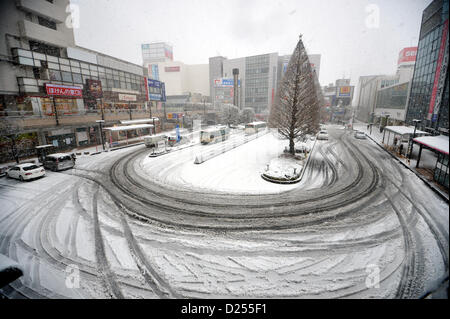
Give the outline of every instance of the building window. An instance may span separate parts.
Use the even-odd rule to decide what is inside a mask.
[[[67,82],[72,82],[72,74],[69,72],[61,72],[62,76],[62,81]]]
[[[59,48],[35,41],[30,40],[29,42],[30,50],[36,52],[49,55],[51,56],[58,57],[60,56],[60,50]],[[46,59],[50,60],[49,58]]]
[[[79,74],[72,73],[74,74],[72,74],[74,84],[75,83],[79,83],[79,84],[83,83],[82,80],[82,76]]]
[[[56,23],[53,21],[47,19],[40,16],[38,16],[38,21],[39,25],[55,30],[57,30]]]

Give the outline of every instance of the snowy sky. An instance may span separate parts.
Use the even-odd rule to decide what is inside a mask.
[[[301,32],[309,54],[322,54],[319,80],[323,86],[343,76],[351,79],[352,84],[356,84],[360,75],[395,73],[399,51],[403,48],[417,45],[422,12],[432,0],[298,0],[128,0],[71,0],[79,9],[79,27],[74,31],[77,45],[111,55],[138,64],[142,63],[140,44],[156,41],[170,42],[174,48],[174,59],[189,64],[208,63],[208,57],[220,55],[232,58],[275,52],[282,54],[291,54]]]

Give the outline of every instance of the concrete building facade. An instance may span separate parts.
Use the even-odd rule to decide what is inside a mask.
[[[392,75],[383,75],[361,76],[358,83],[357,90],[353,103],[356,108],[356,118],[361,121],[373,123],[385,123],[387,118],[398,124],[404,123],[406,114],[410,91],[410,82],[412,78],[416,59],[417,47],[410,47],[400,50],[396,73]]]
[[[256,114],[263,116],[268,115],[275,96],[277,87],[278,53],[271,53],[261,55],[245,57],[233,59],[228,59],[221,57],[216,57],[210,58],[210,85],[213,87],[215,80],[222,78],[233,78],[233,69],[239,69],[240,90],[241,94],[239,104],[240,108],[249,107],[254,109]],[[212,97],[214,103],[214,95]]]
[[[84,145],[99,144],[99,129],[96,120],[105,119],[107,125],[138,116],[148,116],[146,86],[144,82],[144,69],[140,66],[97,52],[76,46],[72,29],[67,27],[69,0],[55,0],[17,1],[10,0],[0,2],[0,123],[3,128],[7,126],[12,133],[27,137],[27,145],[52,144],[58,149],[62,150]],[[2,144],[8,141],[0,139],[0,155],[3,159],[6,151]],[[59,92],[55,96],[49,92]]]

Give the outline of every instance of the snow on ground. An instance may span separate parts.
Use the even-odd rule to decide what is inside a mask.
[[[193,154],[197,151],[180,152],[156,158],[146,158],[141,165],[149,177],[154,178],[165,184],[192,189],[233,193],[249,193],[253,194],[270,193],[277,193],[293,189],[297,185],[281,185],[268,182],[261,178],[261,173],[265,171],[267,163],[281,155],[288,142],[285,140],[281,140],[269,133],[200,164],[194,164]],[[201,145],[199,150],[210,147],[207,145]]]
[[[264,173],[269,176],[273,178],[284,179],[289,179],[297,177],[301,172],[303,168],[305,163],[299,159],[294,158],[289,156],[290,157],[279,157],[271,160],[268,165],[268,169]]]
[[[394,297],[400,281],[406,254],[403,230],[396,215],[383,195],[368,201],[349,217],[285,230],[238,232],[213,232],[166,227],[127,218],[131,232],[150,265],[169,287],[184,297],[212,298],[249,297]],[[124,212],[117,209],[105,189],[100,186],[97,203],[93,199],[93,194],[99,186],[92,182],[69,174],[106,175],[109,167],[119,156],[146,148],[141,145],[93,156],[81,156],[77,161],[77,169],[60,173],[48,172],[47,177],[27,183],[0,178],[0,253],[5,253],[24,266],[25,275],[20,282],[29,288],[50,297],[89,298],[110,297],[105,287],[105,274],[97,270],[96,240],[103,240],[107,260],[118,281],[124,296],[134,298],[158,298],[152,287],[138,271],[135,252],[130,248],[129,237],[125,236],[121,217]],[[338,159],[350,160],[333,136],[333,130],[345,134],[340,127],[329,127],[332,138],[328,141],[318,141],[310,157],[314,163],[299,184],[282,185],[266,182],[260,176],[267,164],[281,155],[288,142],[268,134],[198,165],[194,164],[193,157],[198,151],[217,146],[193,145],[156,158],[147,157],[133,166],[150,179],[173,186],[213,192],[265,194],[282,192],[302,186],[295,195],[310,192],[313,188],[326,189],[324,182],[329,180],[325,158],[334,165],[341,184],[354,177],[344,165],[351,167],[350,161],[340,165]],[[369,140],[355,140],[355,145],[380,167],[381,178],[388,176],[401,186],[403,192],[415,199],[418,208],[432,212],[435,221],[445,221],[440,228],[448,239],[448,204],[438,200],[423,184],[417,184],[417,177],[391,160],[376,161],[384,154]],[[418,252],[417,259],[425,259],[424,287],[431,290],[446,270],[434,238],[427,225],[414,207],[402,197],[388,180],[383,180],[387,185],[383,191],[392,194],[394,203],[399,207],[413,235],[420,234],[413,250]],[[82,289],[69,289],[66,284],[67,277],[64,262],[79,264],[89,267],[94,276],[82,275]],[[381,268],[381,283],[379,289],[367,289],[365,284],[371,264]],[[101,233],[100,238],[95,238],[93,204],[97,205]],[[346,211],[344,206],[331,212],[336,215]]]

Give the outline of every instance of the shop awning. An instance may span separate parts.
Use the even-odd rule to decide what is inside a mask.
[[[149,124],[141,124],[139,125],[134,125],[122,126],[108,127],[104,128],[104,130],[117,131],[125,131],[138,129],[149,128],[153,128],[153,125]]]
[[[412,126],[386,126],[385,128],[384,126],[384,130],[392,132],[399,135],[412,134],[414,134],[414,127]],[[430,133],[418,130],[417,129],[415,135],[430,135]]]
[[[438,136],[426,136],[414,138],[413,141],[416,143],[421,144],[426,147],[434,150],[440,153],[447,154],[448,156],[449,152],[449,136],[440,135]]]

